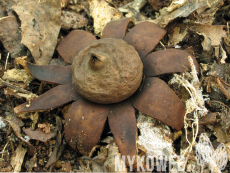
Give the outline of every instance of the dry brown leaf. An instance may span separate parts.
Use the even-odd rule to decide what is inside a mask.
[[[15,153],[12,157],[11,164],[14,169],[14,172],[19,172],[21,171],[21,167],[24,160],[24,157],[27,151],[27,149],[23,148],[21,142],[15,151]]]
[[[217,141],[220,143],[225,143],[230,142],[230,140],[229,135],[222,130],[221,125],[217,124],[219,125],[215,125],[214,128],[214,134],[217,138]]]
[[[45,167],[47,168],[51,165],[55,163],[57,160],[57,154],[59,146],[55,146],[55,148],[53,150],[52,154],[47,162],[46,166]]]
[[[63,10],[62,12],[61,19],[61,28],[64,30],[68,30],[72,28],[72,29],[76,29],[80,28],[88,26],[87,25],[88,21],[85,17],[81,15],[76,13],[76,12],[67,11]]]
[[[46,133],[50,133],[50,123],[46,122],[42,124],[38,124],[38,128]]]
[[[222,39],[222,38],[226,36],[226,31],[224,30],[225,26],[226,25],[207,25],[197,24],[193,24],[194,28],[195,27],[197,31],[203,35],[206,35],[211,41],[211,46],[216,47],[214,46],[219,46]]]
[[[205,1],[207,0],[201,0],[201,2],[203,1],[203,6],[202,6],[198,9],[197,9],[195,14],[194,12],[194,17],[196,18],[196,22],[200,23],[201,24],[207,24],[211,25],[215,19],[215,16],[214,16],[218,9],[224,4],[224,0],[213,0]]]
[[[50,139],[54,137],[56,134],[51,132],[50,133],[46,133],[42,131],[39,129],[34,130],[34,131],[29,128],[23,128],[22,130],[32,139],[42,141],[40,142],[45,142]]]
[[[172,35],[169,40],[169,41],[172,45],[176,45],[181,41],[182,41],[186,34],[187,34],[187,30],[186,29],[182,31],[181,32],[181,28],[180,27],[176,27],[175,26],[174,31]]]
[[[0,40],[3,44],[5,48],[10,53],[12,57],[15,57],[20,56],[20,52],[23,50],[24,46],[25,45],[21,44],[21,35],[19,27],[21,26],[19,24],[16,17],[12,16],[8,16],[0,19]]]
[[[123,16],[121,12],[120,12],[115,8],[111,7],[105,0],[91,0],[90,2],[89,0],[90,10],[90,14],[94,20],[94,30],[97,35],[101,36],[101,34],[103,30],[107,23],[111,22],[110,21],[119,19]]]
[[[199,9],[198,13],[197,20],[201,18],[206,15],[210,14],[212,11],[211,16],[208,21],[209,23],[207,24],[211,24],[213,22],[212,17],[215,13],[217,9],[218,9],[222,6],[224,1],[222,0],[211,1],[201,0],[186,0],[186,2],[183,6],[180,6],[180,2],[181,3],[185,2],[184,0],[182,1],[176,1],[178,5],[174,5],[174,8],[169,10],[172,12],[168,12],[168,6],[160,10],[160,15],[157,19],[153,20],[152,21],[152,22],[157,24],[162,27],[166,27],[168,24],[168,23],[177,18],[182,17],[187,17],[192,13],[198,10]],[[207,23],[207,21],[205,20],[201,23]],[[210,9],[208,11],[208,13],[206,9]],[[201,21],[194,21],[196,22],[200,22]],[[200,18],[198,17],[201,16]]]
[[[21,23],[22,32],[21,34],[22,38],[22,42],[31,52],[35,60],[36,64],[43,65],[48,65],[53,55],[57,42],[57,38],[60,30],[61,24],[61,19],[60,21],[61,13],[61,5],[59,1],[50,0],[46,1],[42,0],[43,1],[35,0],[21,0],[17,5],[13,6],[13,8],[19,16]]]
[[[35,154],[32,158],[25,163],[25,166],[27,170],[27,172],[31,172],[34,166],[35,168],[37,164],[37,154]]]
[[[18,3],[19,0],[0,0],[0,5],[1,3],[3,7],[6,8],[7,13],[8,12],[12,10],[12,6]]]
[[[5,16],[5,12],[4,8],[2,4],[0,4],[0,18],[4,17]],[[0,2],[1,2],[1,1],[0,0]]]
[[[32,145],[26,140],[22,137],[21,132],[20,126],[21,128],[24,124],[20,119],[13,115],[9,115],[6,120],[12,128],[16,136],[19,138],[28,145],[29,148],[28,153],[30,155],[34,155],[36,152],[36,148]]]

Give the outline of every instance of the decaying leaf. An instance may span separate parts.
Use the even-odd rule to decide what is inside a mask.
[[[18,3],[19,0],[6,0],[8,1],[4,0],[0,0],[0,5],[1,3],[3,7],[6,8],[7,12],[8,11],[12,10],[12,6]]]
[[[21,42],[21,35],[19,27],[21,26],[19,24],[16,17],[12,16],[8,16],[0,19],[0,40],[3,44],[6,49],[7,50],[8,50],[12,57],[15,57],[20,56],[20,52],[23,50],[24,46]]]
[[[214,133],[217,138],[217,141],[220,143],[225,143],[230,142],[230,138],[229,138],[227,133],[223,131],[220,125],[218,124],[214,126],[214,132],[216,133]]]
[[[55,148],[53,150],[52,154],[47,163],[45,167],[47,167],[47,168],[51,165],[55,163],[57,161],[57,157],[58,147],[60,146],[55,146]]]
[[[211,41],[211,46],[216,47],[214,46],[219,46],[222,39],[222,38],[226,36],[226,31],[224,30],[225,26],[226,25],[209,25],[197,24],[193,24],[193,25],[196,29],[197,31],[203,35],[205,35],[204,38],[204,39],[209,38]],[[208,37],[205,37],[206,36]]]
[[[196,10],[197,13],[194,13],[195,21],[198,23],[202,24],[206,24],[211,25],[215,19],[215,15],[217,11],[224,3],[225,0],[217,0],[209,1],[203,0],[199,1],[201,0],[195,0],[201,3],[203,5]]]
[[[21,171],[21,167],[24,160],[24,157],[27,151],[27,149],[23,148],[21,143],[20,143],[15,152],[15,155],[12,156],[11,164],[14,169],[14,172],[19,172]]]
[[[8,70],[6,72],[5,71],[3,76],[2,79],[8,81],[20,82],[24,82],[24,83],[28,84],[35,78],[33,77],[24,69],[14,69],[16,68]]]
[[[5,15],[5,13],[4,8],[2,4],[0,4],[0,18],[4,17]],[[0,0],[0,2],[1,2],[1,1]]]
[[[61,24],[61,5],[59,1],[49,1],[29,0],[31,1],[25,0],[21,0],[17,5],[13,6],[13,8],[19,16],[21,22],[22,34],[21,32],[22,39],[22,43],[31,51],[32,55],[35,60],[36,64],[45,65],[49,64],[54,52],[57,42],[57,38],[60,30]]]
[[[33,131],[29,128],[23,128],[22,130],[32,139],[42,141],[40,142],[45,142],[50,139],[56,135],[57,134],[53,132],[47,133],[46,133],[39,129],[37,129]]]
[[[210,20],[210,18],[212,19],[217,9],[218,9],[222,6],[224,1],[222,0],[211,1],[199,0],[186,0],[188,1],[181,0],[183,1],[174,1],[174,3],[176,2],[176,5],[172,6],[166,7],[160,10],[160,16],[156,19],[152,21],[162,27],[166,27],[168,24],[168,23],[177,18],[182,17],[187,17],[192,13],[196,11],[198,11],[197,21],[194,22],[200,23],[200,21],[198,19],[205,15],[209,15],[210,13],[210,11],[212,11],[211,16],[209,19],[208,21],[209,23],[207,24],[211,24],[213,21],[214,20]],[[203,21],[202,24],[207,23],[207,21]],[[207,12],[206,8],[210,10]]]
[[[220,79],[225,81],[226,83],[230,83],[230,67],[229,63],[225,64],[220,64],[214,63],[211,67],[210,71],[208,71],[207,75],[208,75],[220,78]]]
[[[9,115],[6,120],[12,128],[16,136],[19,138],[28,145],[29,149],[28,147],[28,154],[30,155],[34,155],[36,152],[36,148],[32,145],[26,140],[22,137],[20,126],[21,128],[24,124],[20,119],[13,115]]]
[[[50,123],[46,122],[42,124],[38,124],[38,128],[46,133],[50,133]]]
[[[110,6],[109,5],[105,0],[91,0],[90,2],[89,0],[90,10],[90,15],[93,17],[94,21],[94,31],[97,35],[101,36],[101,34],[103,30],[107,23],[108,23],[113,20],[116,20],[122,18],[122,13],[118,11],[118,10]]]
[[[88,20],[83,16],[75,12],[72,12],[63,10],[62,12],[61,19],[61,28],[64,30],[68,30],[72,28],[72,29],[76,29],[80,28],[85,27],[87,26]]]
[[[181,32],[181,28],[180,27],[176,27],[175,26],[174,31],[172,35],[169,40],[169,42],[175,46],[176,45],[181,41],[182,41],[186,34],[187,34],[187,30],[186,29],[182,31]]]
[[[27,172],[31,172],[34,166],[35,168],[37,164],[37,154],[35,154],[32,158],[25,163],[25,166],[27,170]]]

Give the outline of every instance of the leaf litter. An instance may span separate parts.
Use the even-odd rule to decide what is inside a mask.
[[[18,15],[21,22],[21,26],[22,32],[21,31],[22,43],[30,50],[33,57],[36,63],[40,65],[45,65],[49,64],[54,52],[57,42],[57,38],[60,30],[61,24],[61,18],[60,20],[61,12],[61,5],[59,1],[44,1],[32,0],[28,1],[26,0],[22,0],[17,3],[13,8]]]
[[[12,0],[8,1],[0,0],[0,9],[4,9],[4,13],[1,13],[0,26],[0,40],[3,46],[0,50],[1,56],[0,65],[3,70],[1,77],[1,91],[6,91],[1,97],[1,116],[7,126],[11,127],[7,133],[0,133],[0,139],[15,134],[14,138],[17,142],[13,144],[8,140],[1,145],[1,151],[6,146],[12,159],[7,161],[7,154],[2,154],[6,161],[0,166],[0,170],[29,171],[43,171],[48,169],[54,171],[114,171],[114,156],[121,156],[113,138],[106,143],[101,142],[99,146],[88,159],[79,156],[63,144],[63,132],[61,128],[64,118],[55,121],[54,117],[62,116],[62,107],[49,112],[21,114],[19,117],[11,116],[12,108],[24,98],[31,99],[31,93],[35,98],[38,90],[48,90],[52,85],[44,85],[30,77],[26,68],[22,69],[18,64],[14,66],[14,59],[9,58],[8,70],[4,69],[6,57],[4,52],[9,52],[12,58],[24,56],[29,60],[41,65],[46,65],[59,58],[55,50],[57,44],[70,30],[79,28],[89,31],[95,35],[100,37],[105,25],[112,20],[128,17],[134,17],[136,23],[148,20],[168,30],[169,40],[163,38],[162,43],[167,49],[171,47],[180,47],[184,49],[193,46],[193,53],[196,57],[202,69],[199,77],[193,69],[193,73],[182,73],[169,76],[170,80],[169,84],[180,97],[186,106],[186,110],[184,131],[175,132],[174,130],[166,128],[163,124],[156,124],[147,121],[139,122],[138,128],[140,132],[138,141],[139,145],[138,152],[146,156],[156,153],[174,155],[175,162],[172,171],[178,169],[183,163],[188,163],[184,169],[193,171],[197,169],[206,171],[216,169],[217,173],[225,165],[227,153],[229,158],[230,113],[229,109],[230,87],[229,74],[229,46],[227,38],[229,37],[227,19],[222,17],[230,15],[224,9],[229,6],[229,2],[221,0],[211,1],[198,0],[161,2],[163,1],[150,1],[128,0],[123,2],[103,0],[83,1],[69,1],[62,2],[39,0]],[[192,150],[204,146],[206,140],[214,149],[210,149],[213,160],[204,159],[202,164],[191,159],[203,154],[201,150],[197,149],[197,155]],[[198,36],[200,49],[193,45],[192,36]],[[178,154],[185,156],[185,162],[177,158]],[[158,150],[154,145],[161,143],[162,148]],[[166,151],[163,142],[170,146]],[[27,151],[32,158],[25,157]],[[175,149],[180,144],[179,153]],[[205,132],[206,136],[202,136],[201,131]],[[158,45],[156,49],[163,49]],[[201,143],[198,139],[205,139]],[[60,166],[55,166],[58,161]],[[151,141],[146,140],[148,136]],[[225,161],[220,164],[220,160]]]

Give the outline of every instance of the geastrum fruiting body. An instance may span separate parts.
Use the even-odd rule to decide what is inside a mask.
[[[165,34],[165,30],[154,24],[149,22],[143,22],[135,26],[127,32],[128,25],[134,22],[129,17],[121,20],[113,21],[107,24],[102,34],[102,38],[98,40],[91,34],[85,31],[77,30],[71,31],[56,48],[65,61],[73,65],[71,66],[41,66],[28,63],[28,67],[32,75],[39,80],[60,85],[51,89],[36,99],[32,100],[30,107],[26,107],[27,103],[21,104],[14,109],[17,114],[27,112],[52,109],[69,102],[74,101],[69,110],[65,122],[65,133],[66,139],[70,146],[84,155],[88,155],[92,149],[99,141],[107,118],[112,133],[122,155],[128,155],[132,156],[137,154],[136,139],[137,133],[135,112],[134,108],[147,115],[157,119],[178,130],[182,128],[184,119],[185,109],[182,103],[176,94],[169,87],[164,81],[154,76],[170,73],[188,71],[191,69],[187,58],[190,54],[183,50],[171,49],[150,53],[155,47]],[[194,57],[193,59],[198,71],[199,70],[197,62]]]

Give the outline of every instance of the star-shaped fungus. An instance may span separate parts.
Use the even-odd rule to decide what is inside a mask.
[[[82,30],[73,30],[66,36],[58,46],[57,50],[64,60],[73,65],[65,66],[51,65],[45,66],[35,65],[28,63],[27,65],[32,75],[39,80],[51,83],[60,84],[32,101],[29,107],[25,106],[29,103],[22,104],[13,109],[17,114],[27,112],[52,109],[69,102],[73,101],[65,120],[65,134],[68,144],[74,149],[84,155],[88,155],[92,149],[98,142],[103,131],[107,118],[109,125],[119,149],[122,155],[126,155],[133,156],[137,154],[137,148],[136,144],[137,130],[136,124],[135,109],[147,115],[157,119],[178,130],[182,128],[184,119],[185,109],[182,103],[176,94],[169,87],[164,81],[155,76],[171,73],[189,71],[190,67],[188,59],[189,53],[183,50],[171,49],[150,53],[167,32],[155,24],[148,22],[143,22],[135,26],[128,31],[129,24],[135,24],[131,18],[125,18],[125,19],[113,21],[107,24],[102,34],[102,38],[98,40],[91,34]],[[198,70],[199,70],[197,62],[194,57],[193,60]]]

